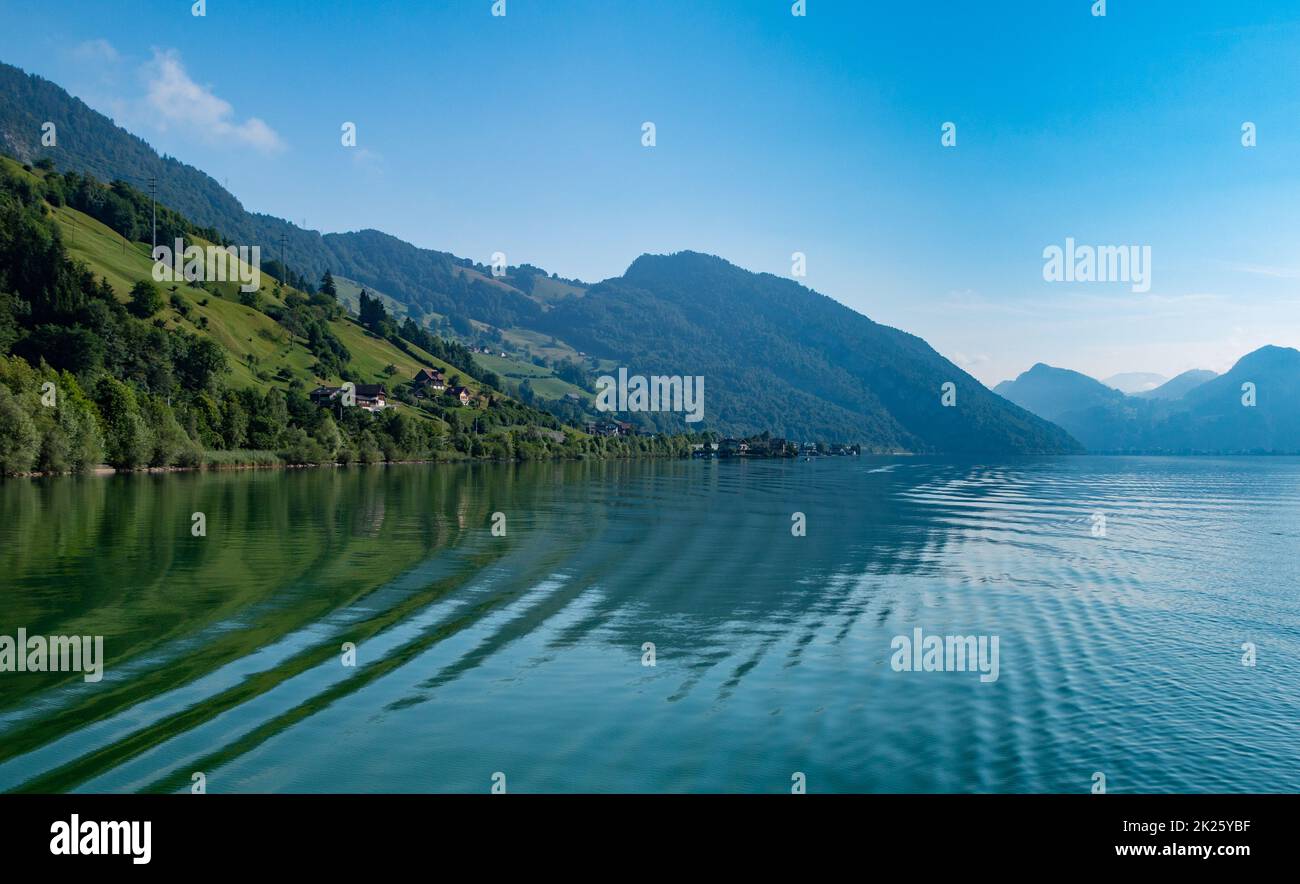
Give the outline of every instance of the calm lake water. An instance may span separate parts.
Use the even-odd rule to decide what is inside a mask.
[[[789,792],[794,772],[805,774],[808,791],[1087,792],[1100,771],[1110,791],[1300,791],[1300,460],[1078,457],[976,462],[913,458],[842,458],[808,462],[638,462],[369,468],[16,481],[0,483],[0,634],[103,634],[107,668],[98,685],[65,675],[0,672],[0,791],[180,791],[202,770],[209,792],[487,792],[500,771],[510,792]],[[998,636],[999,678],[982,683],[977,672],[900,672],[891,667],[892,638],[924,633]],[[207,537],[191,536],[191,514],[206,514]],[[806,514],[807,536],[791,536],[793,512]],[[356,643],[356,666],[342,665],[342,643]],[[505,514],[506,537],[492,536],[494,512]],[[1242,665],[1245,642],[1257,646],[1256,666]],[[1094,537],[1095,512],[1106,515],[1106,537]],[[643,665],[643,643],[655,644],[655,666]]]

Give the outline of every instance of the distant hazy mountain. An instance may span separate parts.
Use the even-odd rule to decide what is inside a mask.
[[[1196,384],[1197,374],[1182,383],[1192,385],[1181,397],[1165,396],[1096,397],[1096,401],[1081,408],[1062,410],[1055,404],[1088,388],[1062,370],[1038,371],[1038,385],[1002,384],[997,388],[1014,401],[1034,402],[1040,416],[1050,417],[1092,451],[1148,453],[1300,453],[1300,350],[1267,346],[1244,356],[1228,373]],[[1046,386],[1045,381],[1058,381],[1057,387]]]
[[[1132,394],[1141,398],[1172,400],[1180,399],[1191,390],[1218,376],[1215,371],[1194,369],[1182,373],[1156,388],[1146,391]]]
[[[1181,399],[1169,404],[1175,410],[1152,430],[1152,442],[1165,449],[1180,450],[1250,452],[1300,452],[1300,350],[1273,346],[1266,346],[1243,357],[1226,373],[1194,388]],[[1245,405],[1247,395],[1242,386],[1248,384],[1253,391],[1254,406]]]
[[[1165,383],[1168,379],[1159,374],[1146,372],[1131,372],[1117,374],[1103,380],[1102,383],[1126,394],[1132,395],[1153,390]]]
[[[1110,404],[1123,400],[1123,393],[1079,372],[1038,363],[1012,381],[1005,381],[994,387],[994,392],[1045,419],[1055,421],[1064,414],[1095,406]]]

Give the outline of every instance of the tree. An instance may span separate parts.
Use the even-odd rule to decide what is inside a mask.
[[[22,333],[15,314],[16,314],[20,303],[16,295],[0,292],[0,355],[7,354],[14,343],[18,340]]]
[[[131,291],[128,309],[133,315],[141,319],[147,319],[153,316],[163,308],[164,304],[162,297],[155,285],[149,281],[141,280],[134,285]]]
[[[281,437],[289,423],[288,409],[284,396],[278,389],[272,388],[257,403],[250,416],[248,429],[249,441],[253,448],[264,450],[275,450],[280,446]]]
[[[319,290],[321,294],[326,295],[331,299],[337,299],[337,289],[332,275],[329,270],[325,270]]]
[[[248,412],[239,392],[227,390],[223,394],[220,406],[220,434],[227,449],[238,449],[247,444],[249,421]]]
[[[325,456],[332,459],[343,444],[343,438],[332,416],[327,412],[323,412],[314,435],[315,439],[319,442],[323,449]]]
[[[117,468],[131,469],[147,462],[152,452],[152,443],[147,425],[142,418],[137,400],[132,390],[126,385],[111,377],[103,377],[96,389],[96,401],[103,419],[104,430],[105,456],[108,463]]]
[[[138,399],[142,419],[150,429],[148,460],[149,466],[164,467],[173,465],[196,466],[201,460],[201,450],[187,435],[177,421],[171,409],[161,397],[146,394]]]
[[[378,334],[383,335],[387,334],[387,314],[381,299],[377,296],[373,298],[363,289],[359,297],[359,321],[365,327]]]
[[[228,370],[225,350],[211,338],[185,334],[176,338],[173,358],[176,372],[184,389],[189,392],[203,392],[213,387],[217,379]]]
[[[12,474],[25,472],[31,469],[36,460],[38,439],[35,427],[22,403],[4,385],[0,385],[0,474]]]
[[[59,394],[56,420],[69,441],[70,468],[78,473],[91,470],[101,462],[104,452],[99,418],[94,405],[72,375],[65,371],[58,376],[57,383]]]

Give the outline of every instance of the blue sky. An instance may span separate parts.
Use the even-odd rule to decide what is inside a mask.
[[[1266,343],[1300,347],[1300,8],[1282,0],[1108,0],[1105,18],[1091,15],[1092,0],[982,3],[807,0],[807,16],[792,17],[788,0],[508,0],[505,18],[491,16],[492,0],[389,2],[208,0],[206,17],[193,17],[188,0],[0,0],[2,20],[32,23],[0,32],[0,59],[52,79],[154,145],[222,180],[247,206],[328,232],[375,227],[421,245],[487,262],[492,252],[590,282],[621,273],[638,254],[692,249],[718,254],[746,268],[789,275],[793,251],[807,254],[807,284],[876,319],[916,333],[989,385],[1043,361],[1102,377],[1122,371],[1226,370],[1240,355]],[[1142,294],[1125,284],[1045,282],[1043,249],[1069,237],[1082,244],[1151,246],[1152,286]],[[340,125],[357,124],[358,147],[341,147]],[[957,124],[957,146],[940,145],[943,123]],[[657,126],[657,147],[640,144],[645,120]],[[1241,126],[1257,126],[1258,147],[1242,147]]]

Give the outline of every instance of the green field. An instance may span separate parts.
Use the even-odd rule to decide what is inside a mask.
[[[533,354],[552,360],[559,359],[581,362],[585,358],[578,351],[561,340],[529,329],[516,327],[503,330],[503,335],[507,341],[519,348],[525,348]]]
[[[351,313],[355,314],[359,312],[359,295],[363,289],[372,297],[378,297],[383,303],[387,311],[400,322],[404,320],[409,313],[406,305],[398,301],[385,293],[340,276],[334,276],[337,298]]]
[[[585,399],[590,399],[591,395],[579,387],[556,376],[550,368],[536,365],[530,362],[506,357],[477,353],[474,357],[477,364],[501,377],[504,383],[508,384],[515,391],[524,380],[528,380],[537,395],[547,399],[560,399],[569,393],[573,393]]]
[[[238,387],[252,387],[263,391],[288,379],[278,376],[282,368],[310,388],[322,383],[386,383],[391,389],[410,380],[421,367],[441,368],[448,376],[461,375],[461,383],[476,393],[483,391],[480,383],[468,374],[412,346],[413,356],[364,329],[351,316],[330,320],[332,330],[352,354],[351,365],[355,377],[319,376],[311,370],[317,361],[302,339],[295,337],[265,313],[240,303],[238,281],[205,283],[203,288],[183,282],[157,284],[165,299],[175,293],[190,304],[188,319],[169,304],[158,314],[167,326],[212,338],[228,352],[232,383]],[[95,275],[107,279],[119,301],[128,302],[131,287],[140,280],[153,281],[149,243],[130,243],[99,221],[65,206],[52,211],[71,257],[87,264]],[[284,305],[283,299],[274,295],[276,280],[263,272],[258,295],[263,305]],[[11,169],[23,174],[22,167],[5,158]],[[390,364],[398,369],[391,377],[383,372]],[[206,246],[207,242],[196,239],[193,243]]]

